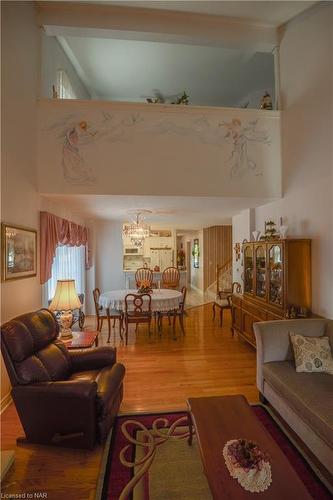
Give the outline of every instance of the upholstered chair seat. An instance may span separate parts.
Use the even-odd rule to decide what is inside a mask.
[[[229,306],[229,302],[227,298],[224,298],[216,297],[215,301],[214,301],[217,306],[222,307],[227,307]]]

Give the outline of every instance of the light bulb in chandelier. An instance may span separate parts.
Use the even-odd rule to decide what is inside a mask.
[[[140,223],[140,217],[141,213],[139,212],[136,217],[136,220],[129,224],[125,224],[123,228],[123,234],[130,237],[131,241],[136,247],[141,248],[144,242],[144,239],[150,236],[150,227],[142,221]]]

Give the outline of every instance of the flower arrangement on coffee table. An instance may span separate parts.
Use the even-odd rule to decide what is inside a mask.
[[[137,293],[143,294],[148,293],[148,294],[152,293],[152,291],[151,282],[148,280],[142,280],[139,285],[140,285],[137,291],[139,292]]]
[[[272,473],[268,455],[260,449],[257,443],[246,439],[235,439],[227,442],[223,449],[223,456],[230,475],[237,480],[244,489],[251,492],[260,492],[266,490],[272,482]]]

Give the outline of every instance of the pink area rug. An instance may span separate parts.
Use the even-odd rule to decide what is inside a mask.
[[[108,447],[103,471],[104,477],[99,498],[103,500],[119,500],[126,487],[133,479],[135,469],[123,463],[141,460],[136,451],[137,445],[131,442],[136,440],[142,426],[150,430],[157,419],[164,419],[168,421],[167,428],[172,428],[172,424],[181,419],[183,436],[180,436],[184,447],[188,446],[186,442],[186,413],[183,412],[156,414],[140,414],[118,417],[112,435],[111,441]],[[268,431],[282,450],[292,466],[303,482],[313,499],[320,500],[329,500],[332,496],[299,451],[287,437],[267,410],[262,405],[256,405],[251,407],[256,416]],[[153,500],[168,498],[163,492],[163,487],[160,486],[160,495],[150,495],[150,468],[143,476],[135,491],[140,487],[141,493],[130,494],[125,498],[134,499],[141,498]],[[203,500],[210,498],[210,494],[198,493],[198,496],[186,494],[186,485],[192,483],[191,478],[187,477],[182,486],[184,496],[181,491],[169,496],[169,500],[184,498],[199,498]],[[192,489],[195,485],[195,478],[198,482],[198,477],[193,477]],[[163,421],[159,420],[158,427],[163,426]],[[144,440],[148,441],[150,436],[146,437],[143,431]],[[148,457],[152,462],[155,457]],[[259,498],[260,494],[251,495]],[[204,475],[201,482],[205,482]],[[124,436],[124,431],[129,434]],[[143,448],[147,450],[143,454],[147,453],[148,448]],[[136,421],[140,425],[131,422]],[[199,457],[200,466],[201,470],[201,462]]]

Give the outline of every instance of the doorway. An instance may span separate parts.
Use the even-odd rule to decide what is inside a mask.
[[[191,285],[191,245],[191,241],[187,241],[186,244],[186,261],[187,279],[187,284],[190,285]]]

